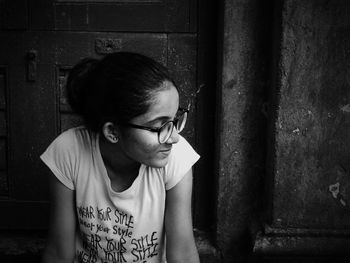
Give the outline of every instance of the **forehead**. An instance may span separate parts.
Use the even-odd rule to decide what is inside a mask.
[[[135,118],[135,121],[146,122],[159,118],[173,118],[178,110],[179,104],[179,95],[177,90],[172,83],[168,82],[163,83],[164,87],[160,90],[154,93],[148,110],[146,113],[139,116]]]

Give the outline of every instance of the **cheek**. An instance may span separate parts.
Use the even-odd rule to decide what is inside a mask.
[[[127,140],[127,144],[128,152],[136,154],[141,156],[137,157],[142,157],[143,154],[145,158],[148,155],[155,153],[158,151],[160,144],[159,144],[157,135],[148,133],[149,134],[143,133],[142,131],[140,132],[130,133],[128,136]]]
[[[159,147],[158,148],[158,144],[154,143],[148,143],[150,142],[145,143],[144,141],[140,141],[136,142],[137,151],[138,149],[140,154],[151,155],[157,152]]]
[[[124,150],[128,157],[140,163],[142,163],[148,166],[159,168],[164,167],[167,163],[168,159],[168,155],[159,152],[161,146],[158,141],[158,137],[156,135],[155,138],[151,139],[144,140],[147,138],[141,137],[137,137],[129,138],[128,144],[125,146]]]

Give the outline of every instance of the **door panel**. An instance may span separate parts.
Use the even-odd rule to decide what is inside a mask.
[[[6,52],[0,52],[0,209],[5,209],[14,215],[18,215],[20,209],[33,212],[28,214],[33,224],[23,222],[15,216],[0,219],[0,228],[35,228],[46,227],[47,213],[47,183],[48,171],[39,160],[39,156],[50,143],[60,132],[82,123],[81,118],[73,113],[67,103],[64,88],[70,68],[81,59],[87,56],[94,57],[101,57],[109,53],[123,50],[143,53],[168,66],[180,89],[181,107],[191,106],[188,124],[183,133],[203,158],[196,166],[201,173],[197,176],[195,170],[194,205],[194,225],[210,227],[211,222],[206,215],[212,211],[206,200],[214,200],[214,190],[206,185],[212,185],[213,179],[212,168],[212,154],[213,140],[208,128],[203,129],[204,123],[197,120],[205,120],[206,127],[212,126],[214,120],[208,121],[208,111],[214,112],[214,107],[208,107],[208,99],[203,100],[204,96],[214,98],[203,94],[214,94],[215,85],[209,85],[208,80],[214,82],[215,74],[211,77],[204,72],[210,63],[207,59],[215,56],[214,51],[208,52],[201,59],[202,63],[198,63],[198,52],[204,49],[197,44],[205,38],[197,35],[197,0],[38,0],[34,1],[18,0],[1,0],[0,5],[0,39],[2,47]],[[198,80],[199,74],[208,75],[205,81],[201,80],[202,91],[199,97]],[[198,99],[208,110],[197,112]],[[199,130],[206,135],[196,139]],[[206,14],[216,13],[207,7]]]
[[[8,156],[7,155],[7,95],[7,86],[6,77],[7,67],[0,67],[0,196],[8,194],[8,184],[7,179],[8,181],[7,160]]]
[[[0,27],[2,28],[11,29],[9,30],[14,29],[18,30],[19,29],[23,30],[28,29],[28,6],[27,1],[23,0],[18,0],[14,1],[8,0],[4,0],[6,1],[0,1],[0,15],[2,19],[0,19]]]
[[[43,185],[42,181],[44,176],[36,159],[42,148],[51,139],[47,136],[55,131],[55,109],[54,104],[48,104],[47,99],[54,98],[55,94],[53,90],[47,88],[51,80],[54,75],[52,69],[45,64],[39,64],[40,57],[37,58],[37,79],[28,81],[28,72],[27,53],[31,48],[25,44],[25,34],[16,33],[18,34],[1,34],[0,38],[3,48],[9,52],[1,52],[0,57],[2,65],[6,65],[7,71],[6,91],[7,90],[6,102],[7,129],[8,135],[6,139],[8,144],[6,151],[7,158],[6,163],[8,174],[8,198],[31,200],[39,200],[46,196],[47,186]]]
[[[195,95],[196,43],[196,37],[192,35],[175,35],[140,33],[108,33],[36,32],[8,32],[0,34],[0,41],[9,52],[0,54],[0,65],[4,65],[1,72],[1,94],[8,90],[8,98],[2,98],[0,112],[1,130],[0,149],[3,156],[0,161],[0,187],[2,198],[0,209],[5,208],[11,213],[17,214],[16,210],[23,205],[25,210],[30,208],[34,211],[42,211],[42,213],[31,213],[30,218],[35,223],[24,223],[19,220],[0,218],[0,228],[28,228],[32,227],[41,228],[47,219],[47,204],[48,194],[47,181],[49,174],[48,169],[41,163],[39,156],[56,136],[62,131],[82,123],[81,118],[73,114],[67,103],[64,87],[70,68],[81,59],[88,56],[98,58],[108,53],[116,51],[132,51],[145,54],[168,66],[170,70],[178,81],[182,106],[192,103],[189,124],[184,132],[185,136],[194,144],[195,132],[194,116],[195,110]],[[9,122],[5,121],[8,112]],[[7,132],[6,123],[10,124]],[[4,80],[7,75],[8,81]]]
[[[144,32],[194,32],[196,25],[196,20],[192,18],[195,16],[196,1],[192,0],[187,0],[137,1],[122,1],[118,0],[100,1],[80,1],[38,0],[28,2],[29,18],[30,24],[33,30],[69,30],[76,31],[80,30],[87,31],[131,31],[135,32],[139,31]],[[10,0],[5,0],[5,6],[11,5]]]

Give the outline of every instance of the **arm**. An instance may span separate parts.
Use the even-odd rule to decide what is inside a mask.
[[[66,263],[74,261],[75,253],[75,237],[76,223],[74,199],[74,192],[65,186],[53,175],[50,176],[51,198],[51,214],[49,230],[49,235],[46,248],[43,254],[42,261],[44,263]]]
[[[192,168],[179,183],[167,192],[166,203],[165,221],[166,239],[166,255],[168,263],[199,263],[199,258],[193,235],[191,209],[192,187]]]

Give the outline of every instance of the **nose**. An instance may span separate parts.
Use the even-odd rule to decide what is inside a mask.
[[[165,142],[168,144],[176,144],[179,140],[179,134],[175,126],[174,127],[172,133],[168,140]]]

